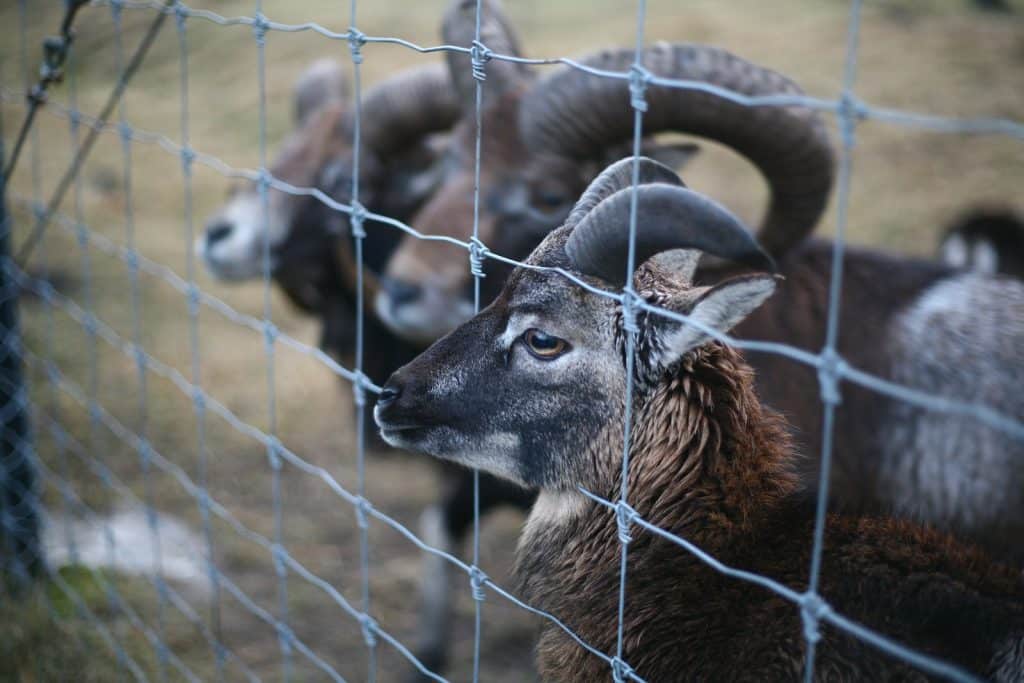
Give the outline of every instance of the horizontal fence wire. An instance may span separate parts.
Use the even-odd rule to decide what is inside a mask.
[[[629,72],[602,71],[565,57],[529,58],[493,53],[479,42],[479,2],[475,46],[442,45],[424,46],[397,37],[364,35],[357,27],[353,2],[347,31],[334,31],[318,23],[284,24],[265,17],[258,1],[254,16],[225,16],[184,4],[125,0],[93,0],[91,7],[108,6],[116,19],[122,9],[171,13],[177,18],[182,58],[183,99],[187,92],[186,23],[193,20],[251,27],[258,45],[260,88],[260,169],[242,169],[190,146],[185,102],[180,140],[132,126],[122,109],[119,123],[106,123],[71,106],[47,101],[44,112],[68,120],[74,130],[81,126],[119,137],[124,145],[126,179],[132,142],[154,146],[180,158],[187,179],[197,162],[226,177],[256,181],[265,210],[269,188],[296,196],[307,196],[344,215],[397,230],[422,240],[445,242],[466,250],[472,264],[488,259],[523,268],[557,272],[592,293],[698,328],[716,339],[742,349],[779,354],[814,369],[833,382],[843,380],[928,410],[971,417],[1015,438],[1024,440],[1024,422],[982,404],[934,396],[853,367],[835,351],[836,317],[853,133],[856,124],[868,120],[941,133],[1002,136],[1024,141],[1024,123],[1000,118],[950,118],[874,106],[857,99],[852,91],[860,2],[852,3],[843,94],[836,100],[802,96],[747,96],[700,82],[657,77],[637,62]],[[397,219],[367,211],[358,202],[358,165],[355,170],[352,203],[338,202],[317,187],[297,187],[274,177],[267,171],[262,48],[269,32],[307,32],[349,44],[356,73],[363,58],[357,47],[374,43],[396,44],[420,53],[451,52],[473,56],[473,69],[486,70],[478,49],[489,59],[535,65],[564,65],[600,77],[633,82],[639,72],[642,85],[703,91],[748,107],[806,107],[837,116],[843,136],[838,225],[829,316],[829,340],[818,354],[784,344],[737,339],[639,299],[631,291],[613,292],[594,287],[567,271],[525,264],[490,251],[478,238],[480,150],[480,110],[485,79],[476,78],[477,139],[473,239],[468,242],[445,236],[425,235]],[[355,368],[345,368],[326,353],[279,330],[271,320],[269,241],[265,239],[264,308],[261,318],[242,313],[197,285],[191,256],[184,276],[140,254],[130,231],[123,244],[88,227],[77,209],[75,217],[57,212],[49,217],[56,228],[75,239],[81,247],[119,259],[134,277],[140,273],[175,288],[188,301],[193,350],[191,378],[145,350],[137,324],[129,340],[94,313],[92,301],[85,306],[8,260],[5,269],[20,287],[37,295],[47,306],[70,317],[90,335],[137,364],[142,397],[148,373],[170,381],[205,416],[215,416],[265,448],[273,465],[275,522],[273,539],[254,531],[210,495],[202,476],[194,477],[154,448],[143,430],[129,428],[98,401],[95,390],[81,386],[61,372],[55,361],[26,348],[25,362],[45,377],[50,388],[75,402],[113,437],[138,451],[143,462],[168,475],[209,514],[270,554],[281,582],[277,615],[260,606],[211,561],[207,564],[213,584],[278,633],[284,678],[291,677],[289,661],[293,649],[333,680],[345,679],[296,635],[289,621],[286,577],[295,576],[320,590],[364,631],[373,672],[375,643],[384,640],[422,673],[435,680],[446,680],[423,665],[412,652],[373,618],[368,585],[370,568],[364,520],[375,520],[396,531],[417,548],[441,558],[467,575],[476,589],[485,589],[557,626],[582,647],[603,660],[617,679],[643,680],[622,658],[620,609],[620,642],[617,653],[599,652],[553,615],[529,605],[480,572],[476,532],[472,564],[425,542],[402,523],[373,506],[364,489],[362,429],[358,436],[359,481],[355,493],[340,484],[331,473],[290,449],[277,437],[273,403],[275,345],[279,343],[318,361],[327,370],[353,385],[363,421],[361,391],[381,392],[362,372],[362,310]],[[333,585],[304,566],[286,549],[281,526],[280,463],[320,480],[355,512],[360,521],[361,603],[358,608]],[[200,305],[267,340],[267,375],[271,405],[268,431],[247,422],[201,386],[194,325]],[[952,680],[975,680],[971,675],[942,661],[917,653],[839,614],[819,598],[815,585],[800,593],[767,577],[729,567],[689,542],[646,521],[628,507],[625,487],[618,502],[582,491],[590,499],[633,524],[680,546],[716,571],[759,586],[793,603],[814,624],[820,620],[924,671]],[[150,510],[151,533],[158,534],[160,514],[147,494],[142,499],[38,401],[31,402],[38,431],[46,431],[64,452],[84,463],[107,489]],[[250,680],[259,679],[240,657],[223,644],[181,593],[156,574],[153,587],[209,641],[217,657]],[[153,647],[159,658],[191,681],[195,676],[168,646],[158,629],[151,627],[109,586],[111,600]],[[103,622],[55,571],[51,576],[136,679],[146,680],[145,674]],[[55,487],[68,509],[95,520],[101,517],[84,503],[67,476],[40,462],[43,483]],[[40,197],[13,196],[14,204],[38,220],[47,209]],[[476,600],[474,680],[479,677],[480,599]],[[3,85],[0,100],[6,104],[24,103],[25,92]],[[637,17],[637,57],[643,46],[644,6],[641,1]],[[186,238],[191,239],[191,204],[186,195]],[[635,140],[641,135],[642,107],[636,107]],[[357,122],[353,148],[358,161],[360,144]],[[362,265],[361,238],[356,232],[357,262]],[[473,269],[479,309],[479,267]],[[820,557],[821,534],[816,535],[814,557]],[[212,557],[214,545],[207,529],[208,551]],[[805,672],[813,676],[813,654]],[[635,205],[631,219],[631,233],[635,233]],[[818,513],[819,522],[825,510],[823,497]]]

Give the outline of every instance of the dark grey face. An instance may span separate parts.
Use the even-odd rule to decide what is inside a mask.
[[[621,441],[626,384],[624,341],[617,302],[589,292],[556,273],[518,269],[510,278],[503,292],[489,307],[445,337],[390,377],[374,411],[383,438],[393,446],[419,451],[482,469],[530,487],[559,490],[589,485],[616,463],[606,462],[609,439]],[[652,258],[637,277],[638,292],[649,299],[689,315],[716,329],[728,329],[758,305],[774,289],[774,281],[768,276],[751,276],[708,289],[674,281]],[[708,341],[709,336],[682,323],[642,317],[637,356],[637,391],[644,392],[689,350]],[[531,263],[567,267],[563,250],[565,229],[553,233],[530,258]]]
[[[587,443],[607,422],[621,422],[623,372],[621,364],[607,362],[616,344],[613,302],[586,295],[559,275],[519,272],[501,297],[477,316],[448,335],[390,378],[374,412],[384,439],[394,446],[420,451],[482,469],[529,486],[557,488],[579,479]]]

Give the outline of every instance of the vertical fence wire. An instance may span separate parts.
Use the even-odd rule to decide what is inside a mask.
[[[377,628],[371,616],[369,521],[367,513],[366,482],[366,393],[364,369],[365,338],[364,267],[365,212],[360,202],[360,161],[362,145],[362,88],[361,79],[362,49],[365,38],[357,26],[357,0],[349,0],[349,27],[347,33],[352,68],[355,104],[353,122],[353,147],[350,229],[354,247],[356,272],[355,349],[355,380],[353,384],[353,394],[356,411],[356,439],[357,495],[356,512],[359,540],[361,612],[360,619],[361,633],[367,647],[368,667],[367,679],[372,683],[377,677]]]
[[[76,231],[76,239],[80,253],[83,297],[88,318],[85,327],[89,373],[86,381],[88,394],[95,405],[99,399],[99,387],[100,369],[97,334],[94,323],[96,306],[93,278],[93,267],[88,228],[85,220],[81,174],[75,174],[72,189],[72,208]],[[94,454],[103,452],[104,445],[98,412],[89,409],[89,442]],[[72,55],[70,64],[68,96],[71,111],[78,112],[78,60]],[[108,637],[116,643],[115,654],[120,666],[120,679],[124,681],[127,674],[136,664],[124,651],[121,641],[113,632]],[[81,120],[77,115],[68,118],[72,154],[77,155],[81,148],[80,132]],[[52,364],[48,370],[48,382],[51,387],[57,387],[57,366]],[[112,607],[116,605],[108,595],[108,602]],[[114,615],[119,614],[115,608]]]
[[[85,220],[81,174],[75,174],[72,187],[72,207],[77,243],[80,252],[83,295],[87,316],[87,323],[84,327],[87,338],[87,353],[89,372],[86,382],[88,394],[93,406],[98,402],[100,370],[97,334],[95,324],[95,297],[93,277],[93,267],[88,228]],[[105,640],[112,646],[119,665],[119,680],[126,680],[127,673],[132,673],[136,680],[144,677],[136,662],[125,652],[122,640],[114,631],[109,631]],[[94,453],[101,453],[105,447],[98,412],[89,409],[89,443]],[[78,113],[78,61],[72,54],[69,66],[69,82],[68,93],[70,109]],[[69,118],[69,132],[72,153],[77,156],[81,148],[80,132],[81,120],[77,115]],[[52,387],[57,387],[58,369],[51,355],[48,371],[48,384]],[[114,615],[120,616],[122,609],[107,587],[104,592]],[[92,613],[87,606],[79,601],[78,612],[86,614]]]
[[[266,44],[268,24],[263,12],[263,0],[256,0],[254,21],[252,26],[257,56],[258,108],[258,131],[260,223],[262,239],[263,317],[266,371],[268,430],[267,454],[272,478],[273,531],[274,547],[272,558],[277,576],[278,619],[275,624],[282,658],[281,665],[282,679],[287,683],[292,676],[292,633],[289,622],[288,573],[284,557],[286,553],[283,536],[283,518],[282,465],[277,430],[275,353],[277,331],[272,315],[272,281],[273,269],[269,206],[269,171],[267,167]]]
[[[637,335],[636,304],[637,296],[633,287],[633,275],[636,265],[636,241],[640,151],[643,133],[643,115],[647,108],[644,96],[646,84],[643,58],[646,15],[646,0],[638,0],[635,18],[636,25],[634,57],[630,81],[630,105],[633,110],[633,153],[627,263],[623,290],[622,307],[623,328],[625,332],[626,385],[624,400],[624,421],[620,492],[616,513],[620,551],[619,583],[616,634],[616,654],[612,661],[612,673],[615,683],[624,683],[633,672],[623,657],[629,536],[629,525],[634,514],[628,503],[630,454],[633,411],[634,370]]]
[[[195,250],[189,247],[194,243],[193,191],[193,175],[194,153],[190,146],[190,114],[187,16],[179,2],[175,7],[179,60],[179,83],[181,154],[183,193],[183,237],[185,245],[185,264],[187,287],[186,301],[188,318],[191,380],[196,389],[193,393],[192,400],[196,423],[196,477],[202,493],[197,502],[199,509],[206,555],[205,562],[210,587],[209,616],[212,639],[210,643],[217,681],[223,681],[225,676],[225,656],[221,623],[221,590],[217,566],[208,492],[209,482],[209,453],[206,441],[207,419],[205,400],[202,389],[201,352],[199,338],[199,291],[196,279]]]
[[[480,189],[483,125],[482,109],[486,75],[485,68],[487,57],[486,49],[481,42],[482,0],[476,0],[474,23],[474,40],[471,53],[471,67],[474,80],[474,114],[475,118],[473,207],[473,218],[470,257],[470,269],[473,277],[474,315],[480,310],[481,280],[483,276],[482,247],[479,237]],[[474,601],[474,628],[472,680],[476,683],[479,679],[482,624],[482,605],[484,597],[483,573],[480,567],[480,470],[474,467],[472,474],[473,481],[472,556],[471,588]]]
[[[838,356],[839,311],[841,302],[843,265],[856,119],[852,98],[856,75],[861,12],[861,0],[851,0],[839,120],[842,143],[839,168],[836,234],[832,244],[832,261],[829,284],[825,347],[821,353],[818,373],[823,411],[823,429],[821,459],[808,588],[802,599],[800,611],[806,648],[804,679],[806,683],[813,682],[817,644],[820,640],[819,623],[822,612],[826,607],[818,592],[824,546],[833,448],[835,412],[840,401],[837,370]]]
[[[158,640],[156,644],[159,680],[167,682],[168,653],[166,647],[165,616],[167,597],[164,587],[164,574],[158,517],[156,513],[154,485],[151,470],[151,447],[149,443],[148,375],[144,352],[142,309],[142,293],[140,288],[133,191],[133,151],[125,97],[121,96],[118,106],[118,128],[121,141],[124,232],[130,290],[132,341],[135,354],[137,397],[136,431],[140,437],[138,448],[145,495],[145,511],[153,547],[153,580],[157,589],[156,631]],[[121,80],[127,80],[128,76],[124,50],[123,20],[121,7],[115,3],[111,8],[114,31],[115,67]]]

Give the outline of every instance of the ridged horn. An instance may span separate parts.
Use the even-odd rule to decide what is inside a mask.
[[[626,157],[609,165],[592,181],[576,203],[565,222],[566,226],[574,226],[599,203],[616,192],[632,186],[634,157]],[[685,187],[677,173],[663,164],[647,157],[636,158],[638,169],[638,184],[660,183]]]
[[[498,0],[482,0],[480,7],[480,41],[493,53],[517,56],[521,55],[520,43]],[[442,39],[446,44],[467,47],[472,46],[476,33],[476,0],[453,0],[443,16],[442,29]],[[527,65],[498,60],[491,60],[486,63],[485,70],[484,103],[491,101],[503,94],[520,86],[532,76]],[[451,81],[466,112],[472,111],[475,106],[475,79],[473,75],[470,56],[464,53],[448,51],[446,55]]]
[[[443,65],[437,64],[403,71],[369,88],[362,99],[361,132],[363,143],[383,158],[406,150],[429,133],[449,130],[460,118],[460,105],[452,91],[447,71]]]
[[[672,131],[702,136],[727,145],[751,161],[761,171],[771,189],[771,204],[758,229],[759,240],[770,254],[779,256],[812,232],[826,205],[833,178],[833,153],[823,121],[814,110],[796,106],[767,106],[747,107],[710,92],[650,85],[645,89],[648,109],[644,115],[643,134]],[[598,77],[576,69],[564,69],[535,84],[523,100],[520,121],[524,142],[536,155],[551,154],[580,161],[596,158],[603,148],[630,139],[634,127],[629,85],[625,80]],[[660,43],[643,51],[644,67],[656,76],[697,81],[750,96],[803,94],[801,89],[787,77],[747,61],[716,47]],[[613,71],[628,71],[634,62],[633,50],[605,51],[582,61],[590,67]]]
[[[312,113],[331,103],[348,101],[349,87],[344,66],[337,60],[326,58],[315,61],[302,72],[293,89],[294,120],[296,128],[301,127]]]
[[[656,254],[675,249],[690,249],[747,265],[758,270],[774,270],[772,259],[765,253],[739,219],[718,203],[685,187],[662,183],[652,183],[637,187],[636,250],[635,264],[639,265]],[[628,255],[631,195],[633,190],[626,186],[603,199],[581,218],[565,244],[565,251],[574,267],[585,274],[597,277],[616,287],[624,287]]]

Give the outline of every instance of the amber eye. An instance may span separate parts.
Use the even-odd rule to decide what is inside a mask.
[[[542,360],[551,360],[562,355],[570,348],[568,342],[560,338],[547,334],[540,330],[532,328],[524,332],[522,338],[529,352],[535,357]]]

